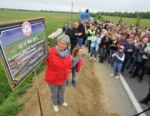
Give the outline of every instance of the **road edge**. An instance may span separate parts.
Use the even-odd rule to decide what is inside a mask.
[[[120,80],[122,84],[128,95],[129,99],[130,99],[132,104],[137,112],[138,113],[142,112],[143,110],[141,106],[137,100],[131,89],[124,78],[124,77],[121,73],[120,78]],[[148,116],[144,113],[139,116]]]

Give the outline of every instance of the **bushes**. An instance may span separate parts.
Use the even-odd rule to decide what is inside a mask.
[[[2,67],[1,61],[0,64],[0,106],[1,104],[4,100],[5,99],[9,96],[10,92],[12,92],[12,91],[8,83],[8,81],[5,77],[5,73]]]
[[[16,96],[14,94],[13,96],[13,92],[0,106],[0,116],[15,116],[17,113],[21,108],[21,106],[24,105],[16,100]]]

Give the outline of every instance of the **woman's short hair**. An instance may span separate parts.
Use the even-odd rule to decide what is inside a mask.
[[[67,35],[63,34],[59,36],[58,35],[57,42],[59,42],[61,40],[63,40],[66,44],[68,48],[70,45],[70,37]]]

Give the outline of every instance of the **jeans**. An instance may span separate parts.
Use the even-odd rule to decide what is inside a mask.
[[[82,38],[77,38],[78,44],[78,46],[82,47]]]
[[[114,67],[113,65],[114,71],[116,74],[120,74],[121,73],[122,63],[114,62]]]
[[[132,61],[132,57],[131,57],[127,60],[126,64],[125,69],[129,69],[129,68],[131,65]]]
[[[66,81],[65,80],[64,84],[60,85],[56,86],[58,85],[52,85],[50,84],[48,85],[49,87],[50,88],[52,101],[54,105],[62,104],[64,101],[64,94],[66,85]]]
[[[74,67],[72,67],[72,84],[75,84],[76,82],[76,66]]]
[[[92,52],[91,51],[91,40],[88,40],[88,53]]]
[[[96,48],[95,47],[91,47],[90,57],[92,57],[96,58]]]
[[[131,72],[132,73],[135,67],[137,60],[137,56],[133,56],[132,59],[132,61],[130,65],[129,72]]]
[[[101,48],[100,49],[100,60],[99,60],[102,64],[104,60],[107,52],[107,49]]]
[[[117,51],[115,50],[110,49],[109,57],[109,61],[107,61],[113,65],[113,60],[112,55]]]

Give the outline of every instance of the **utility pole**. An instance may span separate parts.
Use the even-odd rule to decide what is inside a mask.
[[[73,0],[71,3],[71,22],[72,24],[72,19],[73,7]]]

